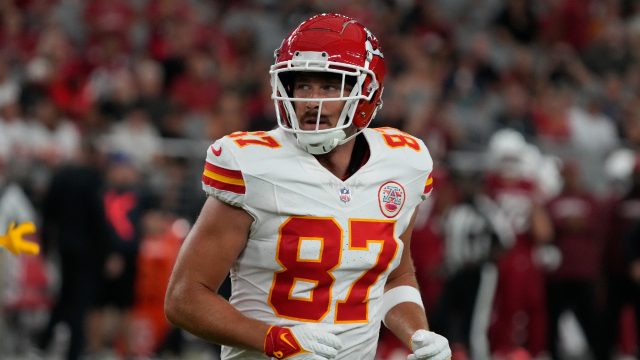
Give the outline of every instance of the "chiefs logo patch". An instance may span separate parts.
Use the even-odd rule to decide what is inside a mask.
[[[403,206],[405,201],[405,190],[398,182],[390,181],[383,184],[378,191],[378,198],[380,210],[385,217],[389,218],[393,218],[399,213]]]

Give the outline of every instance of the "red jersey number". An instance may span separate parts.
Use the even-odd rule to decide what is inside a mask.
[[[269,296],[269,303],[277,315],[284,317],[302,321],[314,322],[321,321],[329,311],[332,301],[332,289],[335,279],[332,274],[332,270],[339,266],[342,255],[342,247],[343,229],[334,219],[317,217],[291,217],[280,227],[276,258],[283,269],[275,274]],[[334,322],[339,323],[368,322],[368,305],[370,288],[388,268],[396,253],[398,245],[394,237],[395,221],[380,221],[365,219],[350,219],[349,224],[349,251],[368,251],[370,243],[380,243],[380,249],[374,265],[367,269],[350,287],[346,299],[337,302]],[[304,240],[318,241],[320,246],[316,256],[309,258],[301,257],[301,245]],[[295,287],[305,283],[310,289],[308,297],[297,297],[293,295]]]

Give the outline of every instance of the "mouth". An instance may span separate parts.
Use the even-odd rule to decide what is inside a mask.
[[[317,130],[328,129],[330,126],[330,122],[325,116],[321,116],[318,125],[317,122],[318,122],[317,115],[308,115],[304,117],[300,123],[301,130]],[[317,128],[315,127],[317,123]]]

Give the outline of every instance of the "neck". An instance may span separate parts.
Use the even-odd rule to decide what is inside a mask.
[[[347,178],[348,168],[354,148],[355,137],[346,143],[338,146],[328,153],[315,156],[319,163],[336,176],[341,179]]]

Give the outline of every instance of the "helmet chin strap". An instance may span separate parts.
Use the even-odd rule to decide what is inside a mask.
[[[326,154],[342,143],[346,138],[346,134],[343,129],[330,132],[322,133],[301,133],[295,134],[299,145],[305,150],[311,154],[316,155]]]

